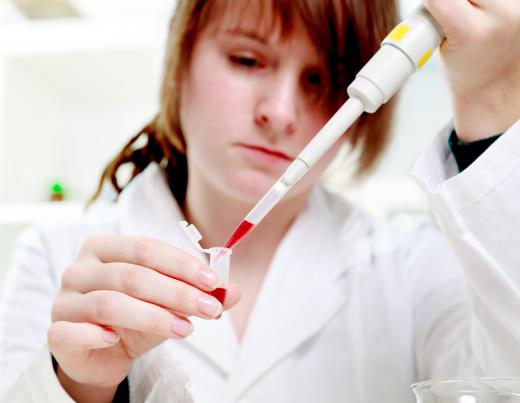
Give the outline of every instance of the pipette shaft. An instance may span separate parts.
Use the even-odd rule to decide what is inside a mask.
[[[256,226],[282,198],[315,164],[364,112],[374,113],[395,94],[412,74],[423,66],[443,40],[443,33],[433,18],[421,5],[413,12],[411,16],[394,28],[384,40],[380,49],[359,72],[347,90],[350,97],[307,145],[270,189],[248,214],[226,243],[226,247],[232,248]]]
[[[357,98],[349,98],[306,146],[289,166],[281,177],[257,204],[246,217],[246,221],[256,225],[260,222],[271,209],[314,165],[357,119],[363,113],[364,109],[362,102]]]

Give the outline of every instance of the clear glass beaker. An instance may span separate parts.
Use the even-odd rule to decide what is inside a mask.
[[[420,382],[412,385],[412,389],[415,394],[418,403],[520,403],[520,379],[498,378],[462,378],[458,379],[443,379]]]

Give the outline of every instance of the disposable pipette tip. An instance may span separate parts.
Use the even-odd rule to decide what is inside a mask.
[[[254,228],[254,224],[253,224],[246,220],[243,220],[240,224],[235,230],[229,238],[225,245],[225,249],[226,248],[232,249],[235,246]]]

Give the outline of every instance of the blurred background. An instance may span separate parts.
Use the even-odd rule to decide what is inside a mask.
[[[13,241],[21,230],[35,221],[66,219],[80,214],[86,200],[94,191],[102,168],[132,134],[136,133],[155,113],[158,107],[158,94],[167,26],[176,1],[170,0],[0,0],[0,284],[5,273]],[[439,72],[438,54],[410,80],[401,93],[392,144],[373,176],[362,184],[332,187],[360,203],[366,209],[382,217],[404,212],[428,213],[425,198],[408,176],[408,171],[419,152],[427,147],[438,132],[450,120],[450,103],[446,86]],[[406,15],[419,4],[419,0],[401,0],[401,14]]]

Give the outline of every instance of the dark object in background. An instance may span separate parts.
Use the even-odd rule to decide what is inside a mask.
[[[75,17],[79,17],[79,13],[77,11],[67,0],[13,0],[14,3],[25,16],[31,19],[63,18]]]

